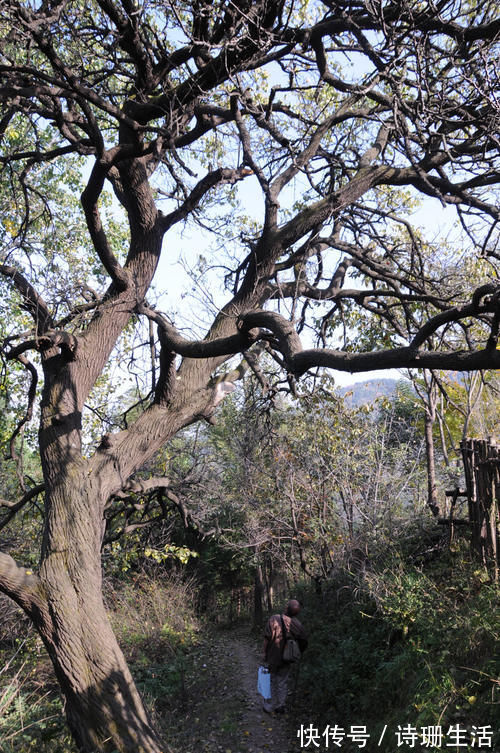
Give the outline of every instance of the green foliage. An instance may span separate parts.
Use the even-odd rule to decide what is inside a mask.
[[[500,685],[498,585],[487,582],[482,572],[476,571],[463,549],[452,554],[437,545],[430,528],[420,546],[423,552],[427,542],[429,559],[423,558],[420,563],[410,536],[401,540],[406,552],[399,547],[379,552],[365,574],[339,572],[320,601],[309,593],[307,623],[313,637],[301,673],[302,692],[305,696],[318,726],[336,723],[348,727],[352,724],[364,724],[377,741],[385,723],[392,732],[379,749],[388,753],[394,749],[394,732],[399,725],[410,724],[418,728],[441,724],[444,734],[452,724],[459,724],[471,731],[473,725],[490,725],[495,732],[492,749],[500,743],[497,726]]]
[[[144,550],[144,557],[153,559],[156,563],[162,563],[172,558],[184,565],[193,557],[195,558],[199,556],[198,552],[192,550],[187,547],[177,546],[173,544],[166,544],[161,550],[149,547]]]
[[[22,685],[11,680],[7,689],[11,694],[8,699],[10,703],[8,708],[4,710],[0,699],[0,740],[2,753],[63,753],[76,753],[76,748],[67,728],[61,698],[35,695],[31,692],[27,692]]]
[[[377,419],[387,427],[387,440],[391,446],[399,446],[405,444],[415,449],[421,441],[423,424],[423,408],[420,400],[412,388],[411,383],[406,380],[401,380],[397,383],[394,395],[389,398],[385,398],[378,401],[379,415]]]

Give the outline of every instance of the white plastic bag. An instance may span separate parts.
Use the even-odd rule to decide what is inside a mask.
[[[258,680],[257,689],[261,696],[266,700],[271,699],[270,673],[268,668],[263,666],[259,666],[258,673]]]

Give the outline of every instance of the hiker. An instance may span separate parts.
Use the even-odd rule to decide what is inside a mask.
[[[275,614],[270,617],[265,627],[263,652],[264,660],[270,670],[271,688],[271,698],[264,701],[263,710],[267,712],[284,713],[288,690],[289,677],[292,664],[283,660],[283,652],[286,638],[291,637],[297,640],[301,653],[305,650],[308,642],[305,631],[297,616],[301,608],[298,600],[292,598],[288,603],[284,614]]]

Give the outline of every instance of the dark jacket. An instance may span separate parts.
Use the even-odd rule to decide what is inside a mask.
[[[266,625],[264,633],[264,637],[267,641],[265,658],[270,670],[274,671],[284,664],[282,656],[285,640],[282,627],[282,618],[285,625],[285,630],[298,641],[302,653],[305,650],[308,642],[306,633],[301,623],[297,617],[290,617],[285,614],[275,614],[270,617]]]

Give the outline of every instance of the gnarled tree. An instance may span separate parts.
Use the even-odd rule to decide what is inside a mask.
[[[12,192],[8,218],[3,216],[1,274],[33,322],[9,333],[3,344],[4,362],[24,365],[32,381],[29,414],[34,410],[35,376],[40,376],[39,449],[44,481],[44,532],[39,569],[31,574],[6,553],[0,554],[0,588],[27,611],[45,643],[64,693],[69,724],[82,751],[107,750],[158,752],[165,748],[150,724],[105,614],[101,591],[101,548],[106,510],[137,484],[139,471],[180,428],[212,415],[228,384],[242,372],[222,364],[239,353],[256,369],[254,351],[266,347],[293,379],[316,367],[358,371],[395,367],[469,370],[499,367],[498,332],[500,319],[496,231],[499,212],[492,194],[498,181],[498,41],[500,25],[495,2],[348,0],[334,2],[275,0],[170,3],[164,0],[2,0],[0,7],[0,118],[2,197]],[[226,242],[229,259],[220,252],[228,297],[198,340],[180,336],[181,314],[172,323],[145,300],[161,256],[170,254],[176,226],[190,219],[214,228],[225,199],[246,181],[261,197],[262,212],[252,225]],[[82,417],[89,397],[123,332],[148,320],[158,326],[159,354],[153,390],[119,431],[107,433],[93,450],[83,452]],[[36,243],[33,206],[49,209],[54,197],[41,195],[36,176],[59,169],[75,154],[86,158],[88,180],[80,198],[90,247],[79,241],[75,254],[96,256],[86,279],[74,280],[62,297],[45,275],[56,254],[49,241]],[[481,257],[482,277],[475,290],[463,285],[458,255],[449,252],[446,263],[410,224],[408,202],[418,192],[437,205],[456,207],[463,228],[468,258]],[[111,188],[128,221],[128,249],[121,256],[101,212],[106,186]],[[338,329],[358,321],[358,340],[339,348]],[[299,335],[302,327],[317,325],[319,340],[304,351]],[[383,344],[374,351],[365,331],[369,322],[379,321]],[[9,510],[27,505],[40,490],[26,486]]]

